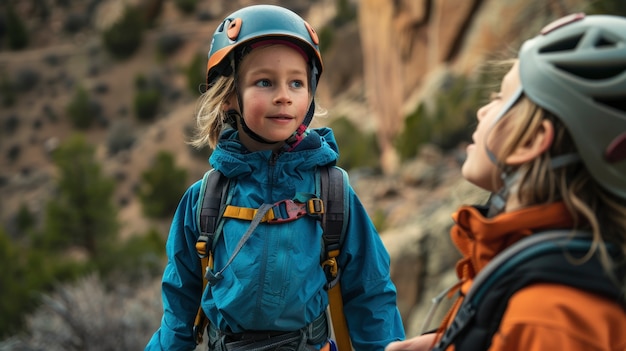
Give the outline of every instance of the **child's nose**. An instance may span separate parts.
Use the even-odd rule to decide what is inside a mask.
[[[276,91],[276,95],[274,99],[275,103],[282,104],[290,104],[291,102],[291,98],[289,90],[289,86],[281,84],[277,89]]]

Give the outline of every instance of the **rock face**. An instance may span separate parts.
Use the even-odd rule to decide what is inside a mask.
[[[521,40],[530,37],[551,20],[573,12],[584,10],[585,0],[512,0],[508,1],[494,0],[400,0],[396,1],[380,0],[361,0],[359,4],[359,21],[364,70],[364,78],[368,103],[376,123],[379,144],[382,151],[381,164],[385,173],[392,173],[398,168],[398,159],[393,150],[392,141],[402,128],[406,109],[414,108],[416,101],[427,99],[439,86],[428,82],[436,78],[436,73],[442,70],[471,75],[476,72],[484,60],[495,55],[513,57],[511,50],[517,50]]]

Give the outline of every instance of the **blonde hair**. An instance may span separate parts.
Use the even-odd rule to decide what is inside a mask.
[[[515,118],[506,118],[491,132],[506,136],[497,155],[498,160],[503,160],[519,146],[532,139],[545,119],[553,123],[555,134],[550,150],[534,160],[521,166],[516,170],[519,176],[516,191],[509,196],[516,196],[520,203],[526,205],[545,204],[557,201],[563,201],[574,219],[575,229],[585,229],[593,233],[593,243],[589,251],[581,261],[586,261],[597,252],[606,271],[613,277],[612,269],[618,264],[624,264],[624,262],[613,262],[604,244],[608,242],[618,247],[626,255],[626,200],[608,191],[595,181],[583,163],[579,162],[554,169],[551,165],[551,161],[555,156],[577,153],[573,140],[563,123],[553,114],[537,105],[523,95],[517,105],[508,112],[516,114]],[[622,287],[626,292],[626,284],[621,278]]]
[[[231,75],[229,76],[220,76],[215,80],[213,85],[204,93],[200,97],[196,114],[196,132],[189,142],[189,144],[197,148],[202,148],[208,145],[211,149],[215,149],[220,135],[224,128],[228,126],[226,122],[226,113],[224,110],[224,105],[229,97],[235,94],[235,78]]]

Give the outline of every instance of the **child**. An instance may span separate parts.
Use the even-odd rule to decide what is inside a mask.
[[[230,181],[231,205],[257,210],[285,199],[293,199],[298,194],[315,194],[316,168],[335,164],[339,155],[332,131],[328,128],[308,129],[315,110],[313,98],[322,70],[317,34],[301,17],[282,7],[256,4],[230,14],[215,31],[208,56],[207,89],[202,98],[197,118],[198,132],[193,144],[200,147],[209,144],[214,150],[209,160],[213,168],[223,173]],[[200,233],[196,218],[201,185],[198,181],[185,193],[173,219],[166,249],[169,260],[163,275],[162,290],[164,313],[160,327],[149,342],[145,350],[192,350],[196,346],[192,329],[197,309],[200,304],[209,320],[209,350],[330,350],[327,304],[326,275],[320,265],[322,229],[318,221],[310,215],[282,224],[259,223],[250,234],[251,221],[226,218],[213,252],[213,280],[203,292],[202,285],[203,273],[195,246]],[[352,344],[357,351],[381,350],[392,341],[404,339],[404,331],[396,303],[396,291],[389,275],[389,257],[378,234],[352,188],[348,193],[349,218],[345,219],[347,230],[339,258],[344,309]]]
[[[457,286],[458,300],[438,331],[388,345],[387,350],[565,350],[626,350],[626,318],[624,261],[626,239],[626,19],[617,16],[576,14],[564,18],[544,28],[540,35],[524,43],[517,59],[502,81],[500,91],[477,112],[478,123],[462,169],[463,176],[472,183],[493,193],[489,208],[462,206],[454,216],[455,224],[451,231],[452,239],[463,255],[456,268],[460,280]],[[558,228],[567,235],[563,242],[573,241],[572,235],[587,232],[591,236],[581,255],[576,256],[558,246],[554,257],[565,258],[570,271],[569,278],[582,284],[578,288],[544,279],[524,286],[510,297],[500,320],[495,319],[494,334],[480,336],[475,324],[479,323],[480,306],[474,311],[463,308],[479,283],[478,272],[491,270],[486,265],[501,258],[504,250],[515,244],[532,242]],[[597,263],[592,275],[602,283],[589,286],[608,286],[612,296],[589,292],[584,286],[583,265]],[[545,265],[534,274],[539,274],[552,269]],[[485,317],[489,324],[496,318],[493,314]],[[508,280],[509,276],[499,276],[498,280]],[[524,277],[511,275],[513,281]],[[473,313],[474,319],[465,318]]]

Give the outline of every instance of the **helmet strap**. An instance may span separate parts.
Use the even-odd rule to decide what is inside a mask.
[[[285,151],[290,151],[294,150],[297,146],[308,134],[308,125],[311,120],[315,110],[315,104],[313,99],[312,101],[304,121],[296,130],[285,142],[284,147]],[[307,120],[309,121],[307,124]]]
[[[485,141],[485,150],[491,162],[501,170],[500,177],[503,184],[502,188],[497,192],[491,195],[489,202],[489,208],[487,216],[490,218],[504,211],[505,205],[511,189],[518,177],[517,172],[512,172],[512,167],[509,166],[499,161],[495,155],[488,147]],[[517,102],[523,94],[523,89],[520,85],[503,107],[499,114],[494,120],[491,126],[491,131],[495,126],[509,111]],[[488,134],[485,138],[487,139]]]
[[[244,118],[242,116],[238,111],[232,109],[227,111],[227,115],[230,120],[234,121],[238,120],[241,125],[243,131],[251,138],[256,141],[261,143],[270,145],[271,144],[276,144],[280,142],[270,141],[262,137],[250,129],[245,122]]]
[[[490,218],[504,211],[508,197],[519,176],[519,172],[511,172],[511,167],[506,167],[502,172],[500,176],[502,180],[503,185],[499,191],[491,195],[489,202],[489,207],[487,217]]]

